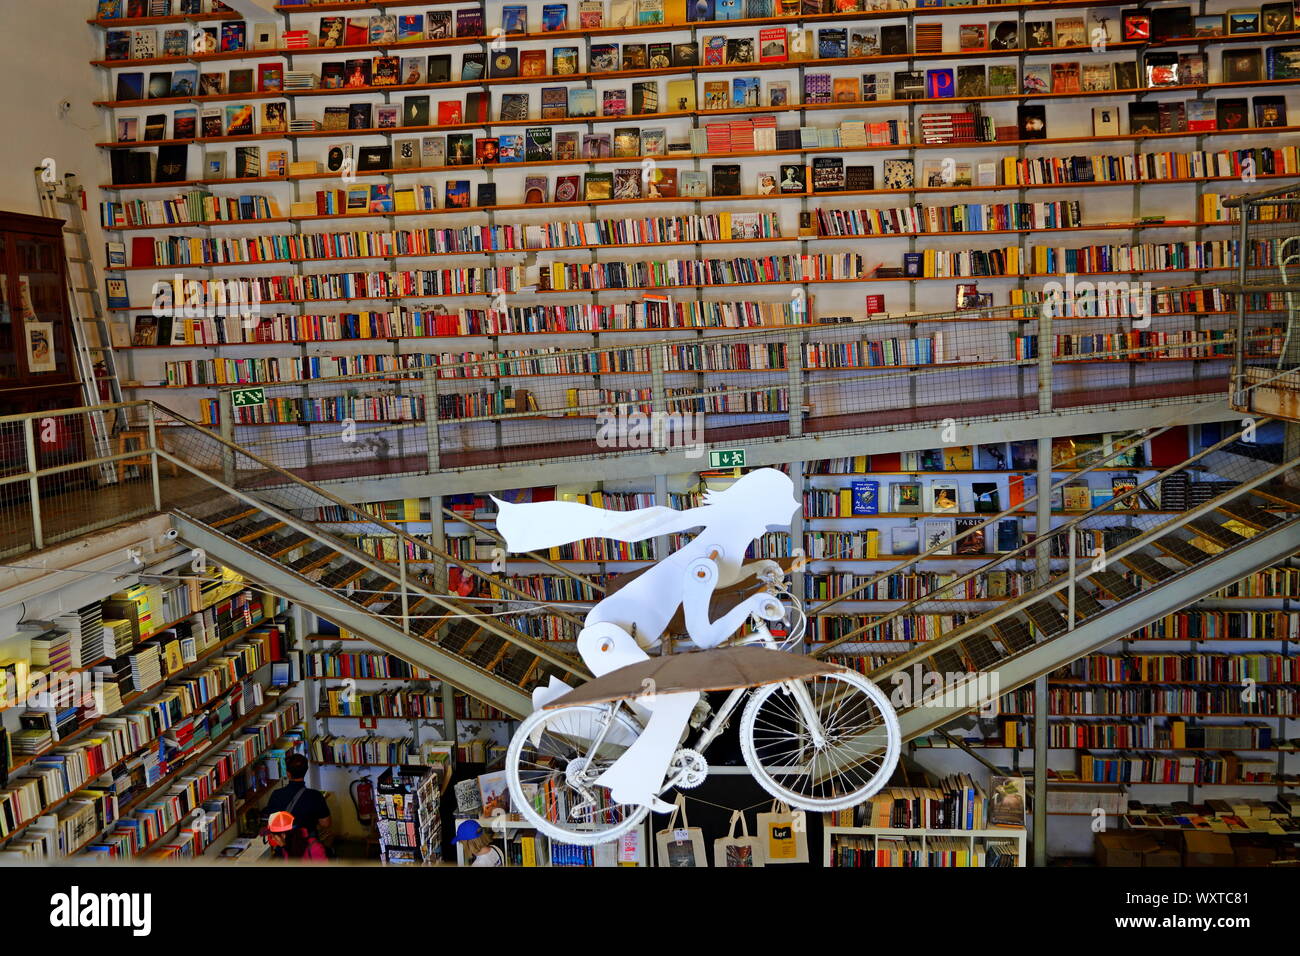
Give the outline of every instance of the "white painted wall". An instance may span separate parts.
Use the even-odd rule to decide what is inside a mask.
[[[0,4],[0,36],[5,37],[3,63],[5,135],[0,153],[0,206],[1,210],[40,214],[32,171],[47,157],[55,159],[58,175],[75,171],[88,190],[91,249],[102,268],[102,240],[98,228],[99,183],[108,181],[108,154],[94,145],[105,138],[103,112],[92,102],[104,99],[105,73],[88,64],[103,54],[101,34],[85,21],[95,13],[91,0],[46,0],[38,5],[8,1]],[[65,99],[73,105],[66,115],[60,115],[59,104]]]

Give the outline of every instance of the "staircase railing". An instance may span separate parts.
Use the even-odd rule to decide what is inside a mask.
[[[176,415],[170,416],[176,427],[167,429],[157,457],[205,480],[208,484],[278,519],[284,524],[397,584],[402,601],[424,599],[445,611],[447,619],[475,617],[484,628],[573,673],[586,673],[577,659],[501,624],[496,618],[477,612],[467,601],[455,599],[439,591],[449,568],[456,568],[480,582],[522,602],[533,604],[533,598],[506,579],[469,563],[462,564],[427,540],[418,539],[400,526],[372,514],[308,482]],[[327,506],[342,509],[354,516],[359,527],[370,529],[397,542],[397,566],[319,528],[314,522],[290,513]],[[409,573],[409,565],[423,559],[437,570],[430,587]],[[548,612],[580,628],[581,620],[562,608],[550,608]],[[235,483],[214,476],[217,469],[239,476]],[[201,521],[204,512],[176,505]],[[403,615],[402,630],[410,634],[409,615]],[[238,466],[241,459],[260,470]]]

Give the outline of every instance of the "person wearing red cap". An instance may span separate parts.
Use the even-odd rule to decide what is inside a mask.
[[[300,860],[310,862],[326,862],[327,858],[324,846],[304,828],[296,825],[292,814],[287,811],[278,811],[271,814],[263,835],[276,858],[286,860]]]

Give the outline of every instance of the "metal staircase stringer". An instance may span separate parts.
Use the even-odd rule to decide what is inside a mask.
[[[1182,572],[1156,587],[1145,589],[1138,598],[1114,606],[1054,638],[1037,644],[997,667],[999,693],[1018,688],[1051,671],[1114,642],[1118,638],[1177,611],[1243,577],[1270,566],[1300,551],[1300,517],[1272,530],[1255,535],[1249,541]],[[923,705],[900,712],[899,718],[904,740],[928,733],[975,709],[971,707],[944,701],[940,694],[937,706]]]
[[[433,644],[411,637],[377,616],[359,613],[357,608],[330,591],[316,587],[311,582],[252,549],[241,546],[187,515],[175,511],[171,517],[184,542],[203,551],[216,562],[224,564],[330,620],[339,622],[378,647],[428,671],[462,691],[516,717],[527,715],[533,708],[530,696],[522,690],[473,666]],[[301,597],[304,590],[311,590],[310,598]]]

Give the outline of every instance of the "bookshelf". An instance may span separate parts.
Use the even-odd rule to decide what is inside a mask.
[[[485,831],[493,834],[508,867],[605,867],[628,866],[643,867],[648,865],[648,838],[647,825],[644,821],[631,832],[637,841],[635,847],[625,847],[624,840],[593,846],[575,846],[552,839],[523,821],[511,820],[507,816],[497,815],[490,818],[477,818]],[[468,865],[462,844],[456,843],[456,863],[462,866]],[[457,816],[456,825],[469,817]]]
[[[1025,867],[1027,834],[1024,829],[956,830],[914,829],[827,826],[823,828],[823,861],[825,866],[842,868],[911,866],[932,867]]]
[[[244,23],[250,45],[270,27],[265,48],[95,62],[106,78],[102,106],[111,132],[102,145],[113,156],[153,150],[186,151],[185,173],[173,183],[119,181],[104,188],[111,201],[160,198],[180,190],[233,199],[240,194],[273,198],[255,221],[138,225],[111,220],[132,253],[110,272],[128,282],[127,311],[115,313],[122,324],[137,317],[150,281],[177,270],[210,278],[320,274],[338,262],[373,275],[432,266],[493,269],[509,299],[532,294],[598,306],[652,289],[673,292],[674,305],[710,303],[723,294],[776,308],[773,293],[802,288],[821,315],[861,315],[864,291],[888,297],[886,312],[926,311],[952,298],[952,277],[876,275],[876,263],[894,267],[924,239],[939,252],[969,248],[972,231],[1025,243],[1025,267],[979,278],[998,298],[1033,291],[1037,283],[1060,270],[1030,265],[1057,229],[1098,245],[1141,244],[1148,234],[1153,249],[1190,235],[1209,250],[1230,222],[1204,215],[1204,199],[1218,187],[1229,193],[1241,179],[1240,167],[1226,156],[1239,147],[1276,149],[1277,169],[1260,160],[1259,181],[1296,177],[1294,126],[1272,123],[1216,128],[1147,127],[1145,109],[1136,110],[1137,126],[1127,127],[1127,104],[1162,104],[1213,104],[1245,99],[1246,112],[1295,97],[1286,53],[1266,56],[1267,49],[1289,47],[1300,34],[1292,28],[1264,34],[1193,35],[1156,9],[1153,39],[1138,43],[1119,36],[1119,15],[1103,26],[1113,32],[1101,53],[1071,39],[1093,25],[1087,5],[1069,2],[813,12],[813,5],[782,15],[781,4],[754,3],[761,16],[691,23],[672,1],[665,5],[665,23],[610,26],[617,2],[603,5],[604,26],[574,29],[580,4],[568,3],[569,30],[541,30],[541,3],[526,3],[531,30],[494,37],[500,11],[473,2],[449,7],[453,36],[431,35],[439,5],[416,11],[390,5],[282,5],[268,24]],[[781,271],[780,288],[685,281],[677,275],[670,287],[624,282],[616,289],[544,289],[537,279],[566,269],[671,256],[729,261],[768,247],[795,250],[799,256],[841,255],[837,248],[866,249],[864,268],[836,281]],[[979,204],[1079,203],[1079,215],[1065,226],[1042,222],[991,229],[908,228],[887,231],[830,225],[837,215],[879,206],[932,209],[966,200]],[[630,205],[634,217],[716,220],[739,202],[767,210],[780,221],[779,235],[724,235],[703,230],[667,240],[640,233],[617,243],[608,235],[584,236],[602,217],[626,215],[604,207]],[[641,164],[705,176],[710,187],[719,165],[739,167],[737,194],[622,198],[587,196],[583,179]],[[366,337],[277,335],[257,348],[276,358],[357,360],[399,363],[418,357],[401,343],[435,336],[432,330],[415,328]],[[395,237],[426,230],[424,224],[451,223],[447,235],[484,231],[493,237],[556,226],[563,235],[532,242],[496,241],[409,252],[397,246],[325,256],[307,250],[345,229],[363,228]],[[193,414],[210,379],[196,367],[168,377],[171,354],[134,343],[134,329],[126,326],[118,338],[132,388],[171,383],[178,410]],[[781,30],[785,62],[751,52],[749,62],[687,63],[636,66],[639,43],[693,43],[704,60],[714,35],[759,46],[765,30]],[[420,17],[422,35],[322,47],[321,26],[332,17],[385,15]],[[967,68],[1013,66],[1015,88],[1001,92],[962,90],[960,96],[927,95],[932,72]],[[314,79],[333,73],[325,65],[396,56],[403,78],[420,82],[321,89]],[[232,247],[254,239],[296,250],[249,262],[205,256],[175,260],[169,232]],[[194,110],[195,137],[120,143],[117,120],[136,119],[138,134],[150,114],[165,113],[163,136],[172,135],[175,110]],[[988,141],[927,142],[928,116],[975,108]],[[1072,172],[1041,177],[1038,166],[1082,152],[1120,157],[1133,171],[1080,179]],[[554,147],[559,133],[574,133],[578,142],[609,134],[611,155],[581,153],[529,158],[527,130],[545,130]],[[817,191],[807,182],[817,161],[836,157],[872,174],[870,188],[846,181],[834,192]],[[1183,269],[1144,264],[1103,274],[1134,281],[1166,275],[1169,282],[1213,281],[1219,266],[1203,260]],[[688,108],[638,111],[627,93],[637,83],[654,83],[659,107],[669,107],[666,85],[695,74]],[[579,197],[544,204],[523,200],[525,176],[545,174],[548,201],[567,169],[579,173]],[[230,135],[224,107],[260,113],[269,104],[292,129],[263,131],[255,118],[249,132]],[[1093,68],[1087,91],[1074,92],[1068,70],[1056,89],[1025,83],[1056,61]],[[348,130],[313,129],[329,107],[346,107],[368,103],[372,121]],[[758,193],[758,177],[785,164],[800,168],[806,187],[796,192]],[[353,302],[376,310],[417,311],[446,292],[440,287],[419,294]],[[555,96],[545,115],[537,110],[547,88],[584,91],[576,99],[597,98],[594,115],[569,115],[568,91],[562,116]],[[729,99],[753,75],[758,96],[713,111],[707,84],[726,81]],[[580,331],[549,321],[519,332],[507,327],[453,332],[485,335],[526,334],[544,343],[548,337]],[[316,207],[317,195],[342,197],[363,187],[368,191],[364,211],[334,213]],[[428,185],[433,208],[390,208],[383,196]],[[291,296],[266,308],[331,315],[331,299]],[[926,168],[950,156],[974,178],[931,185]],[[259,148],[257,175],[231,177],[229,159],[242,144]],[[663,145],[626,142],[612,155],[620,126],[653,131],[663,121]],[[1081,102],[1116,106],[1121,122],[1099,135]],[[217,340],[201,341],[183,328],[169,347],[220,354],[230,346]],[[339,169],[328,169],[329,153],[353,149],[356,183],[338,183]],[[1029,107],[1046,109],[1046,134],[1012,135]],[[490,59],[502,44],[516,52],[517,76],[494,76]],[[480,307],[467,301],[495,291],[470,287],[446,301],[458,315]],[[858,141],[857,119],[884,125],[893,142]],[[555,75],[551,61],[559,46],[575,47],[574,72]],[[1045,21],[1056,25],[1053,47],[1030,46],[1030,31]],[[483,76],[465,80],[458,68],[476,53],[489,60]],[[1005,49],[992,49],[996,24],[1015,24],[1016,42]],[[466,164],[446,162],[457,134],[471,135]],[[206,154],[227,153],[226,172],[211,178],[202,172]],[[446,205],[446,179],[468,183],[464,205]],[[202,135],[202,111],[220,107],[220,136]],[[1240,53],[1260,49],[1259,78],[1238,70]],[[1169,52],[1185,75],[1147,74],[1124,64],[1162,68]],[[148,23],[96,17],[103,32],[151,27]],[[885,189],[885,163],[912,162],[912,180],[893,177]],[[248,92],[230,88],[229,70],[253,70]],[[626,96],[621,115],[600,115],[608,92]],[[545,53],[542,75],[522,75],[532,49]],[[593,71],[608,55],[605,43],[621,43],[614,71]],[[270,149],[282,152],[284,176],[265,176]],[[136,261],[134,236],[165,244]],[[389,107],[398,111],[400,126],[382,127],[372,120]],[[920,68],[922,87],[914,92],[907,76],[898,96],[897,76]],[[1196,332],[1213,330],[1213,316],[1198,309],[1193,320]],[[970,25],[988,27],[985,48],[971,46]],[[151,73],[168,73],[166,91],[160,77],[153,100],[146,95]],[[224,15],[212,21],[218,39],[237,22]],[[141,95],[120,76],[143,71]],[[513,156],[514,135],[522,140],[520,162],[485,161]],[[846,30],[844,56],[823,56],[839,50],[837,28]],[[819,102],[821,79],[830,82],[829,102]],[[379,187],[380,205],[371,209],[370,188]],[[179,72],[193,89],[171,86]],[[261,66],[275,64],[282,72],[259,75]],[[473,139],[496,141],[480,153]],[[980,178],[980,164],[992,165],[992,176]],[[1227,5],[1208,0],[1206,13]],[[283,88],[259,89],[262,80]],[[217,74],[227,86],[215,91]]]

